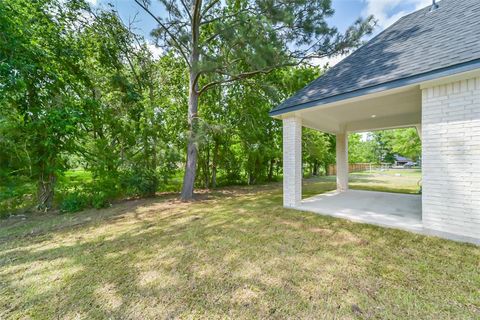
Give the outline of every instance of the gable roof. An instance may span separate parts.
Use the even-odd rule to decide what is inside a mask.
[[[412,161],[411,159],[403,156],[401,156],[397,154],[395,154],[394,157],[396,161]]]
[[[437,78],[456,73],[480,68],[480,0],[444,0],[438,3],[438,9],[430,11],[431,6],[419,10],[400,19],[311,83],[271,111],[269,115],[276,115],[349,98]]]

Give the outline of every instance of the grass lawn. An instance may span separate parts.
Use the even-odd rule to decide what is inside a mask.
[[[359,172],[350,174],[349,179],[349,186],[354,189],[367,190],[381,191],[405,193],[410,193],[414,194],[418,193],[420,188],[419,183],[421,180],[421,170],[417,169],[389,169],[391,170],[383,171],[378,170],[371,172]]]
[[[388,192],[401,193],[418,194],[420,188],[418,183],[421,179],[421,170],[415,169],[390,169],[392,170],[383,171],[377,170],[370,172],[363,172],[351,173],[349,176],[349,187],[353,189],[362,190],[381,191]],[[303,192],[303,196],[304,198],[335,189],[336,187],[336,176],[322,176],[309,179],[307,181],[304,185]]]
[[[67,319],[249,318],[403,319],[480,319],[480,248],[475,246],[296,211],[282,208],[281,184],[271,184],[266,186],[226,188],[216,192],[202,194],[195,203],[181,203],[172,195],[163,195],[156,198],[118,203],[107,209],[86,211],[72,215],[48,215],[19,220],[11,219],[0,222],[0,318]],[[328,179],[313,179],[306,182],[305,194],[331,189],[332,182]]]

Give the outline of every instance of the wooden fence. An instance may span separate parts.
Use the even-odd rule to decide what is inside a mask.
[[[374,164],[366,163],[350,163],[349,166],[349,173],[355,172],[359,172],[366,171],[374,169],[375,165]],[[336,165],[334,164],[328,166],[328,175],[336,175]]]

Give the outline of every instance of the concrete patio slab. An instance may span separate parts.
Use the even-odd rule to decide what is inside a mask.
[[[294,207],[294,209],[351,220],[353,221],[409,231],[422,234],[437,236],[457,241],[473,243],[479,245],[480,241],[478,239],[425,228],[422,223],[422,204],[421,195],[380,192],[357,190],[350,189],[344,192],[334,191],[321,194],[305,199],[298,205]]]
[[[305,199],[295,209],[343,218],[355,221],[368,223],[382,226],[419,232],[423,230],[421,211],[422,211],[421,196],[417,195],[389,193],[357,190],[350,190],[343,192],[333,191]]]

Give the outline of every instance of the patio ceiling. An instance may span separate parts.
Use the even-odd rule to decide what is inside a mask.
[[[302,124],[307,127],[329,133],[356,132],[368,131],[415,126],[421,123],[421,91],[419,85],[414,85],[372,94],[328,104],[325,104],[281,115],[277,118],[294,115],[302,119]]]

